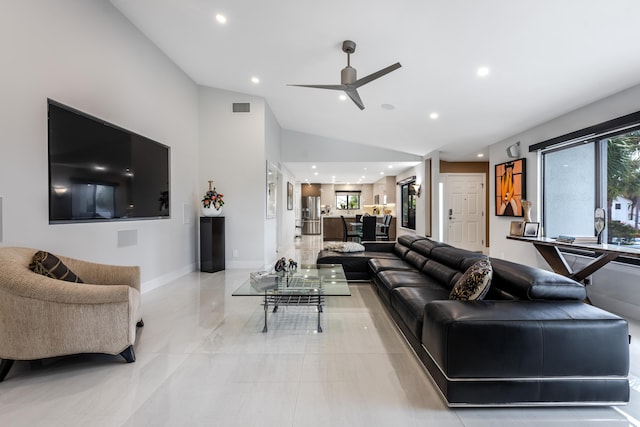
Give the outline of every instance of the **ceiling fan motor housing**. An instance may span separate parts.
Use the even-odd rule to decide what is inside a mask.
[[[357,79],[357,73],[356,69],[350,66],[346,66],[348,67],[343,68],[341,72],[341,84],[343,85],[347,85],[352,83],[356,81]]]

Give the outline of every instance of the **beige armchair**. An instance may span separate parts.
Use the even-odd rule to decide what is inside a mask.
[[[136,361],[133,346],[136,336],[136,327],[144,326],[141,318],[140,267],[118,266],[92,263],[61,256],[57,257],[86,283],[73,283],[51,278],[32,272],[28,267],[36,250],[27,248],[3,247],[0,252],[0,381],[4,380],[15,360],[32,360],[50,357],[82,353],[93,353],[120,354],[128,363]]]

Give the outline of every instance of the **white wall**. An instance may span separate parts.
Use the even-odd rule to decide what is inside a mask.
[[[265,263],[265,242],[267,233],[275,246],[275,231],[267,231],[266,209],[265,101],[261,98],[215,88],[201,87],[199,100],[200,134],[198,169],[198,187],[200,191],[198,201],[207,189],[207,181],[213,179],[218,191],[223,191],[225,203],[222,214],[225,216],[226,268],[245,267],[249,268],[260,267]],[[247,102],[251,104],[249,113],[232,113],[233,102]]]
[[[527,159],[526,193],[528,199],[534,202],[532,213],[533,221],[540,221],[539,208],[541,195],[538,184],[540,180],[540,167],[537,153],[529,153],[528,149],[530,145],[635,112],[640,110],[640,85],[591,104],[492,145],[490,149],[490,170],[494,171],[494,166],[507,160],[506,148],[517,141],[521,141],[521,155]],[[587,288],[594,303],[606,309],[622,315],[638,318],[638,304],[636,294],[630,291],[629,284],[637,283],[640,278],[640,268],[621,265],[614,263],[609,264],[592,277],[593,285]],[[531,244],[505,239],[508,234],[510,221],[516,218],[496,217],[493,199],[495,195],[495,176],[491,172],[489,190],[491,195],[490,208],[490,255],[496,257],[549,269],[548,264],[544,261]],[[576,262],[575,269],[580,263],[570,258],[571,265]]]
[[[490,146],[490,171],[494,171],[495,165],[507,161],[506,148],[517,141],[521,142],[521,156],[526,158],[526,189],[527,199],[533,201],[532,218],[535,222],[540,219],[538,209],[540,205],[539,172],[538,157],[537,153],[529,153],[529,146],[574,131],[640,110],[640,85],[591,104],[504,140]],[[495,194],[495,174],[491,172],[489,188],[490,194],[490,228],[491,256],[508,259],[518,262],[530,262],[536,255],[535,250],[529,245],[505,239],[509,229],[509,224],[514,218],[495,216],[495,206],[493,202]],[[546,265],[542,259],[542,267]]]
[[[4,0],[0,17],[0,53],[2,60],[0,87],[0,194],[3,198],[4,246],[27,246],[98,262],[141,265],[143,291],[192,270],[194,266],[196,244],[193,205],[196,176],[193,166],[196,162],[198,137],[197,86],[108,2],[63,0],[52,2],[40,1]],[[165,144],[171,147],[171,219],[83,224],[48,225],[47,126],[47,98],[53,99]],[[117,249],[118,230],[137,230],[138,245]],[[185,204],[188,217],[182,218]]]
[[[287,211],[286,200],[286,186],[287,180],[280,165],[281,149],[281,128],[269,106],[265,102],[264,111],[264,121],[265,133],[264,140],[266,160],[276,165],[279,171],[278,177],[277,208],[277,218],[265,218],[264,249],[263,265],[270,265],[275,263],[277,253],[283,242],[283,238],[282,231],[285,227],[285,216]],[[287,223],[287,229],[292,224]],[[266,193],[265,195],[265,207],[266,205]]]

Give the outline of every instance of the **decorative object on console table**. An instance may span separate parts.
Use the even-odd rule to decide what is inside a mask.
[[[209,190],[205,194],[201,202],[202,204],[202,214],[207,217],[211,217],[218,216],[222,215],[222,207],[224,204],[224,199],[223,201],[224,194],[217,192],[215,187],[212,188],[213,180],[209,180]]]
[[[221,216],[219,217],[200,217],[200,270],[204,272],[217,272],[225,269],[225,218]]]
[[[524,226],[523,237],[538,237],[539,225],[541,225],[537,222],[524,222]]]
[[[525,223],[521,221],[511,221],[509,235],[514,236],[521,236],[523,235],[524,225]]]
[[[526,159],[520,159],[495,165],[495,201],[496,205],[495,210],[497,216],[508,216],[523,217],[523,211],[522,200],[526,198],[525,189],[525,173]]]
[[[528,222],[532,222],[531,219],[531,211],[533,203],[533,202],[525,200],[522,200],[522,206],[524,215],[523,222],[528,223]]]
[[[605,209],[601,208],[596,208],[594,214],[594,228],[596,232],[597,240],[597,244],[602,244],[601,234],[605,227],[606,223],[606,213]]]

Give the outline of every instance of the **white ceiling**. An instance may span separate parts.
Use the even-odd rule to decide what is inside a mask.
[[[640,0],[394,0],[322,0],[220,0],[110,0],[133,23],[198,84],[265,97],[282,128],[347,141],[422,155],[440,149],[443,160],[477,160],[477,152],[488,154],[487,146],[589,103],[640,83],[640,47],[635,17],[640,16]],[[290,84],[338,84],[347,59],[340,46],[346,38],[358,43],[350,62],[361,78],[398,61],[403,67],[358,89],[366,108],[362,112],[350,100],[340,101],[336,91],[286,86]],[[482,79],[475,73],[480,66],[490,67],[490,74]],[[218,12],[228,17],[225,25],[216,22]],[[394,105],[393,111],[382,108],[383,103]],[[435,121],[428,117],[433,111],[440,115]],[[252,75],[260,79],[259,85],[251,82]]]

